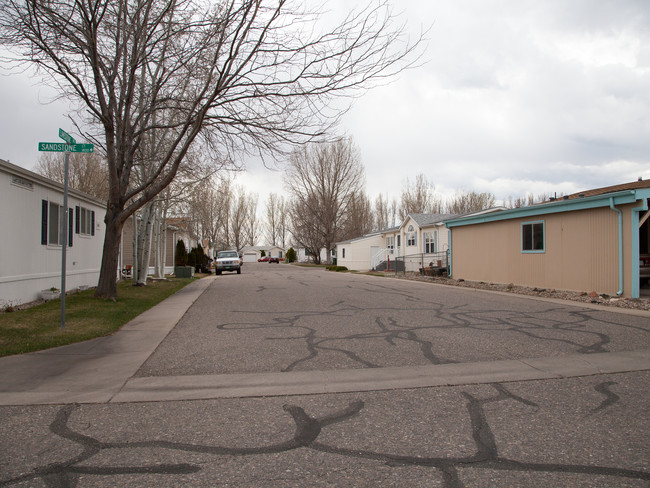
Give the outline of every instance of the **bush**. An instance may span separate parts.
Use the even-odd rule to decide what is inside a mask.
[[[192,248],[188,254],[187,259],[187,265],[190,266],[195,267],[197,263],[197,261],[196,248]]]
[[[187,265],[188,260],[188,256],[187,251],[185,245],[183,241],[179,239],[176,246],[175,265],[178,266],[183,266]]]
[[[187,264],[195,268],[197,272],[202,271],[209,270],[209,258],[205,253],[202,246],[198,243],[197,247],[191,249],[190,253],[188,255],[188,259]]]
[[[344,266],[333,265],[329,265],[325,268],[330,271],[340,272],[344,271],[348,271],[348,268]]]
[[[297,258],[296,253],[297,252],[291,246],[286,252],[285,257],[285,261],[286,263],[290,263],[295,262]]]
[[[260,256],[263,257],[267,256],[266,255],[266,254],[265,250],[261,250]]]

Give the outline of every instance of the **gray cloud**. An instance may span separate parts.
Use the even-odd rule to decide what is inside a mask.
[[[444,195],[461,190],[492,191],[499,199],[531,193],[570,192],[650,177],[650,11],[650,2],[626,0],[536,0],[395,0],[393,12],[400,14],[413,35],[431,25],[424,66],[403,73],[396,82],[373,89],[359,99],[341,121],[340,132],[352,136],[360,149],[366,170],[367,189],[371,198],[382,192],[397,197],[405,180],[423,172]],[[38,157],[36,145],[39,140],[55,140],[58,127],[71,128],[62,116],[63,104],[40,105],[37,100],[50,97],[23,76],[0,77],[0,95],[5,116],[0,133],[0,157],[31,168]],[[239,182],[260,195],[261,203],[270,191],[281,192],[281,175],[264,170],[258,162],[250,161],[250,174],[238,177]],[[329,0],[329,20],[339,18],[351,8],[366,2],[351,0]]]

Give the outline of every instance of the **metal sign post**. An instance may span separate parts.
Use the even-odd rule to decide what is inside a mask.
[[[65,328],[65,310],[66,288],[66,253],[68,233],[68,208],[67,204],[68,196],[68,180],[69,158],[70,153],[66,151],[65,153],[64,176],[64,193],[63,208],[62,231],[63,240],[62,241],[61,287],[61,317],[60,319],[61,329]]]
[[[62,245],[61,272],[61,329],[65,328],[65,309],[66,287],[66,254],[68,234],[68,186],[69,156],[70,152],[92,153],[94,149],[94,144],[76,144],[76,140],[63,130],[59,128],[59,137],[64,140],[67,144],[57,143],[39,142],[38,151],[59,152],[65,152],[64,176],[63,218],[61,222]]]

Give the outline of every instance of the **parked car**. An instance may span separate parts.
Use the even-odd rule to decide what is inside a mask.
[[[279,257],[270,257],[268,260],[269,263],[278,263],[278,265],[280,261]]]
[[[267,262],[269,261],[269,257],[267,256],[265,256],[260,258],[259,257],[258,262]]]
[[[241,274],[241,267],[242,261],[237,251],[235,250],[229,250],[225,251],[219,251],[217,254],[217,258],[215,264],[215,271],[216,275],[221,275],[222,271],[235,271],[239,274]]]

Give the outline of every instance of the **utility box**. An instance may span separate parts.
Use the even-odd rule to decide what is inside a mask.
[[[190,266],[175,266],[174,269],[174,273],[177,278],[193,278],[195,270],[194,267]]]

